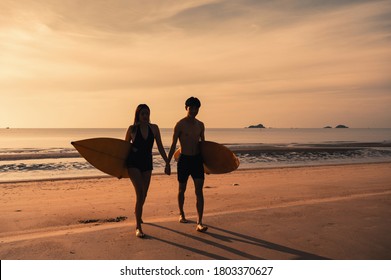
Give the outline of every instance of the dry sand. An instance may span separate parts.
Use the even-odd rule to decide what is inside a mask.
[[[0,259],[156,259],[355,259],[391,259],[391,163],[333,166],[303,167],[237,171],[227,175],[207,175],[204,188],[205,202],[204,222],[210,227],[207,233],[199,233],[195,231],[196,216],[194,187],[190,179],[186,195],[185,210],[191,223],[179,224],[176,196],[177,190],[176,176],[153,175],[143,217],[144,221],[143,230],[149,236],[145,239],[136,239],[134,231],[134,191],[129,179],[118,180],[113,178],[66,180],[0,184]],[[117,217],[128,217],[125,221],[113,222]]]

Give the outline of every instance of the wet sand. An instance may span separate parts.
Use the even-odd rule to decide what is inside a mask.
[[[143,217],[143,229],[148,238],[140,239],[135,237],[133,212],[135,199],[133,188],[129,180],[110,178],[78,179],[0,184],[0,259],[88,259],[92,260],[103,259],[166,259],[170,260],[217,259],[363,259],[368,260],[391,259],[391,163],[244,170],[222,175],[206,175],[204,192],[205,200],[204,223],[210,227],[207,233],[199,233],[195,231],[196,216],[194,187],[190,179],[186,195],[185,208],[190,224],[180,224],[178,220],[176,176],[153,175]]]

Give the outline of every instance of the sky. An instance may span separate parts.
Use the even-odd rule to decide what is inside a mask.
[[[127,127],[133,122],[134,112],[138,104],[147,103],[151,109],[151,121],[163,128],[170,128],[186,114],[184,103],[189,96],[199,97],[202,104],[198,117],[209,128],[237,128],[260,123],[267,127],[292,128],[313,128],[343,124],[350,127],[365,128],[391,127],[391,1],[329,0],[184,0],[178,1],[146,0],[66,0],[0,0],[0,127],[39,128],[116,128]]]

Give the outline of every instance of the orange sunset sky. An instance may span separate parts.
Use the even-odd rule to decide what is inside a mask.
[[[132,121],[135,108],[140,103],[147,103],[152,110],[151,121],[162,127],[173,127],[178,119],[185,115],[184,102],[190,95],[200,98],[202,105],[199,116],[207,127],[240,127],[261,123],[268,127],[319,127],[342,124],[352,127],[391,127],[391,1],[303,0],[264,1],[260,0],[205,0],[189,1],[139,0],[82,1],[70,0],[0,0],[0,127],[36,128],[41,127],[127,127]]]

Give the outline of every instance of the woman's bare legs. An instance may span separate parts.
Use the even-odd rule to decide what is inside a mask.
[[[128,173],[134,187],[136,194],[135,214],[136,218],[136,236],[141,237],[145,236],[142,230],[141,223],[142,225],[142,220],[143,206],[145,202],[150,183],[151,175],[152,172],[150,171],[141,172],[138,168],[129,168]]]

